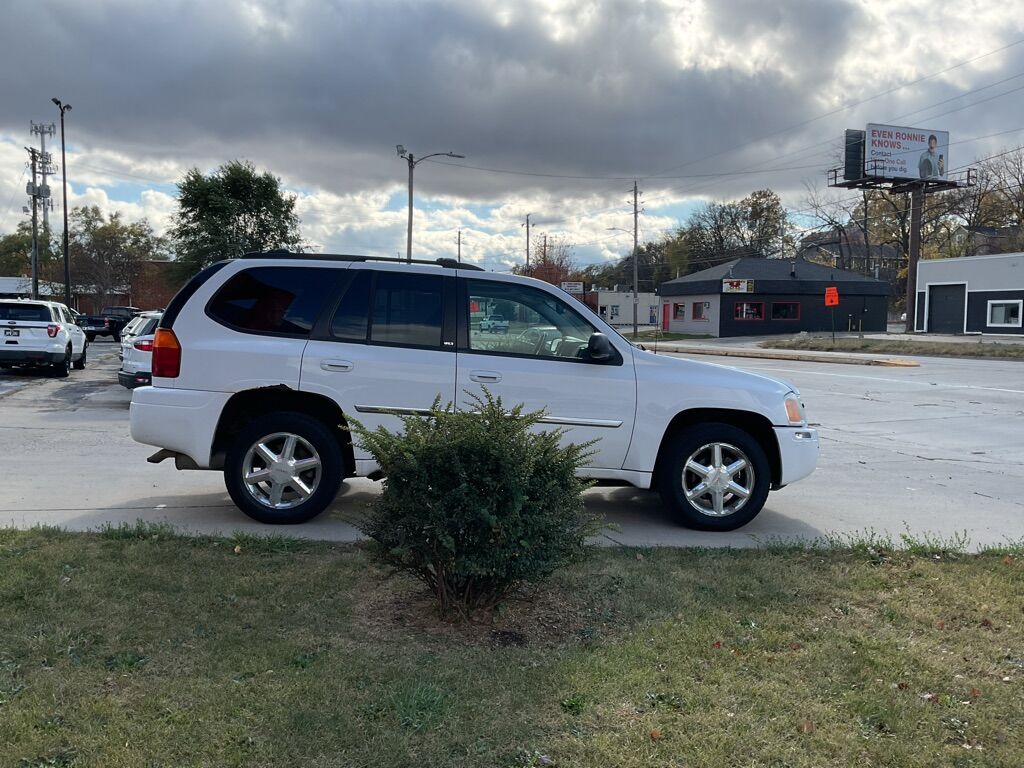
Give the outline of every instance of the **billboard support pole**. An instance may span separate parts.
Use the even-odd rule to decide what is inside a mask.
[[[914,184],[910,191],[910,224],[905,306],[906,306],[906,316],[905,331],[913,334],[916,322],[917,266],[920,258],[922,221],[923,217],[924,190],[922,184]]]

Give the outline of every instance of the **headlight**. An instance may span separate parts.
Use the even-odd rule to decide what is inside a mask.
[[[789,423],[793,425],[803,425],[806,421],[803,405],[795,394],[789,394],[785,400],[785,407]]]

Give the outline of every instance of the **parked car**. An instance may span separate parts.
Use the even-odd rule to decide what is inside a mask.
[[[118,375],[118,383],[130,389],[149,385],[151,381],[151,363],[155,331],[163,312],[144,312],[130,322],[121,334],[121,349],[119,354],[122,362]]]
[[[90,343],[98,336],[111,336],[115,341],[119,341],[122,330],[141,310],[135,307],[121,306],[104,307],[98,315],[79,315],[78,322]]]
[[[645,352],[632,345],[587,307],[548,283],[520,276],[489,273],[448,259],[435,263],[270,252],[218,263],[195,276],[171,301],[155,332],[151,386],[134,389],[130,413],[131,433],[136,441],[160,448],[150,462],[173,458],[178,469],[220,469],[234,504],[254,519],[270,523],[299,523],[315,517],[333,501],[345,476],[378,476],[380,468],[345,428],[350,417],[370,428],[402,429],[401,414],[427,413],[435,401],[461,403],[484,387],[508,403],[547,411],[542,423],[564,428],[567,442],[597,441],[583,475],[609,483],[656,489],[681,522],[699,529],[730,530],[751,521],[762,508],[769,492],[811,474],[818,457],[818,435],[808,424],[798,391],[786,382],[725,367]],[[507,350],[508,341],[470,332],[470,308],[499,301],[514,305],[518,317],[533,318],[538,328],[558,328],[559,338],[531,353]]]
[[[480,321],[480,332],[501,333],[508,333],[510,325],[508,321],[502,315],[496,314],[491,314]]]
[[[3,300],[0,304],[0,325],[2,329],[2,345],[0,349],[0,368],[23,367],[47,367],[57,376],[67,377],[71,368],[83,369],[87,361],[88,341],[84,332],[73,320],[70,310],[63,304],[49,301]]]

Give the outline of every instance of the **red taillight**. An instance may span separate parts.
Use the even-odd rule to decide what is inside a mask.
[[[172,329],[158,328],[155,333],[154,340],[151,345],[153,355],[152,360],[152,373],[153,377],[174,378],[180,375],[181,347]]]
[[[104,321],[104,326],[108,328],[110,327],[111,322],[109,318],[105,318]]]
[[[138,340],[140,341],[135,341],[133,345],[135,349],[145,352],[152,352],[154,348],[154,340]]]
[[[57,324],[49,324],[47,327],[47,333],[50,338],[55,338],[61,329],[61,326]]]

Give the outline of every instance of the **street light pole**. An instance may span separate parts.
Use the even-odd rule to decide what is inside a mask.
[[[62,179],[63,237],[62,241],[63,247],[65,293],[65,304],[70,310],[71,306],[71,281],[70,272],[68,218],[67,195],[66,155],[65,138],[65,112],[72,110],[71,104],[63,104],[58,98],[53,98],[52,102],[57,106],[60,112],[61,146],[61,163]]]
[[[441,156],[464,159],[464,155],[449,152],[433,153],[416,159],[412,153],[406,151],[403,145],[396,145],[396,150],[399,157],[405,159],[408,165],[408,213],[407,236],[407,262],[412,262],[413,205],[414,171],[416,165],[432,157]]]

